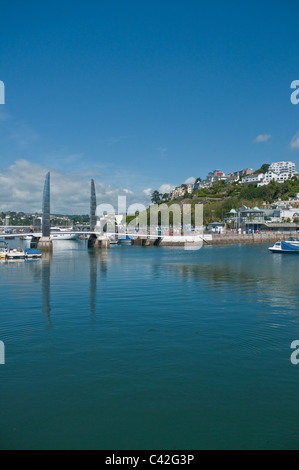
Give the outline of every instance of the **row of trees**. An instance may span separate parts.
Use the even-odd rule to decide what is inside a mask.
[[[26,214],[22,212],[0,212],[0,219],[2,220],[2,224],[4,223],[6,216],[10,217],[9,221],[10,225],[15,226],[28,226],[32,225],[34,216],[30,214]],[[79,224],[85,225],[89,224],[90,220],[90,215],[71,215],[66,217],[62,215],[57,215],[52,217],[51,224],[59,226],[69,225],[78,223]],[[35,214],[37,216],[41,215]]]
[[[151,199],[152,203],[157,204],[161,202],[165,202],[165,201],[169,200],[170,196],[170,194],[168,193],[162,194],[157,190],[155,190],[152,194]]]

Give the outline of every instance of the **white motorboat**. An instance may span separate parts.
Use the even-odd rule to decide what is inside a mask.
[[[80,237],[79,236],[78,234],[64,233],[51,233],[50,238],[53,240],[76,240]]]
[[[8,249],[8,245],[5,241],[1,241],[0,244],[0,260],[6,260]]]
[[[112,238],[109,237],[110,244],[113,245],[117,245],[119,244],[119,240],[113,237],[114,238],[110,237]]]
[[[26,256],[24,251],[23,250],[19,248],[20,249],[9,249],[7,250],[6,259],[9,260],[25,260]]]
[[[53,240],[76,240],[79,238],[80,234],[80,233],[73,232],[70,230],[61,229],[54,227],[55,228],[51,228],[50,237]]]
[[[285,254],[299,254],[299,243],[297,244],[290,241],[282,241],[275,243],[275,245],[274,246],[269,248],[270,253]]]

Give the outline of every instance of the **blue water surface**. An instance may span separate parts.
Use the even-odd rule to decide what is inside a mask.
[[[198,251],[186,251],[180,248],[114,246],[108,251],[88,251],[85,242],[68,242],[56,241],[53,255],[34,262],[5,262],[0,265],[1,304],[0,323],[0,339],[5,345],[5,365],[0,365],[0,449],[196,450],[201,449],[295,449],[299,447],[299,367],[291,363],[291,343],[299,338],[299,306],[298,278],[299,256],[270,255],[265,245],[241,245],[222,247],[206,247]]]

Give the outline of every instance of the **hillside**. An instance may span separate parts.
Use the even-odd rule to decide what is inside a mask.
[[[223,180],[209,188],[205,188],[195,192],[190,195],[171,200],[164,196],[158,203],[165,203],[169,205],[177,203],[184,204],[190,204],[193,206],[200,203],[204,205],[204,224],[206,225],[213,221],[222,220],[229,212],[232,208],[236,209],[244,205],[251,208],[257,206],[261,207],[264,203],[271,204],[280,199],[285,202],[291,198],[295,198],[299,192],[299,181],[295,176],[291,179],[283,183],[278,183],[274,181],[270,182],[267,186],[258,187],[254,184],[244,185],[237,183],[227,184]]]

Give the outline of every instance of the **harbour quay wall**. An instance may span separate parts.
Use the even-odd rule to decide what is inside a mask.
[[[293,235],[289,233],[282,233],[278,232],[276,233],[268,232],[263,233],[245,234],[233,234],[229,233],[221,234],[213,234],[212,240],[208,241],[208,245],[220,245],[243,244],[273,244],[281,240],[286,240]],[[296,237],[297,234],[293,234]]]
[[[288,232],[283,233],[279,232],[274,233],[270,232],[249,234],[239,234],[227,232],[223,234],[213,234],[211,241],[210,239],[204,242],[204,245],[223,245],[246,244],[273,244],[281,240],[287,240],[291,236],[297,237],[297,233],[292,234]],[[134,241],[134,245],[141,246],[159,246],[163,247],[170,246],[176,247],[181,246],[186,246],[184,241],[181,242],[177,239],[173,241],[169,239],[166,241],[162,239],[156,239],[136,238]]]

